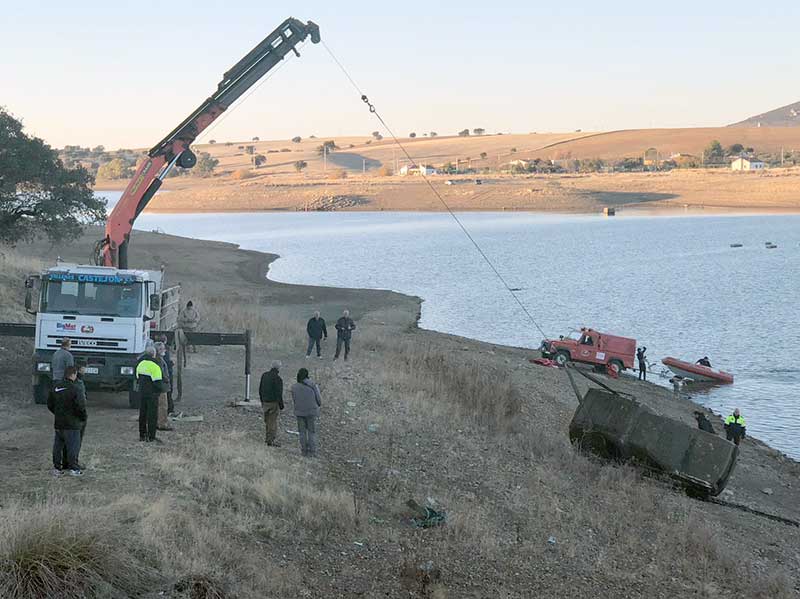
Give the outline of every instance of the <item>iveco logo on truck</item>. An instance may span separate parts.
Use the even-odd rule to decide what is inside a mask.
[[[81,333],[90,334],[94,333],[94,327],[90,325],[83,325],[81,328]]]

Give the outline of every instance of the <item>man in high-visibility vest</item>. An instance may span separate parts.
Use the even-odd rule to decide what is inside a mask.
[[[142,358],[137,365],[135,373],[140,396],[139,409],[139,429],[140,441],[151,442],[157,441],[156,436],[158,413],[158,405],[159,395],[166,390],[163,372],[156,359],[156,350],[154,345],[148,345]]]
[[[726,431],[726,436],[727,440],[732,441],[738,446],[742,438],[744,438],[746,433],[746,428],[745,419],[740,415],[740,411],[737,407],[726,419],[724,424]]]

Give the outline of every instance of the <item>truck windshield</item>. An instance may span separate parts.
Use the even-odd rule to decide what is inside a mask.
[[[41,308],[41,312],[86,315],[112,316],[121,317],[137,317],[142,315],[142,282],[124,283],[126,284],[67,281],[44,281],[43,286]]]

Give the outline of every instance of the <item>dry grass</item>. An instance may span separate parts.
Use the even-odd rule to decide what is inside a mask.
[[[287,312],[265,308],[256,301],[251,303],[231,301],[230,297],[212,297],[195,294],[200,297],[199,305],[203,306],[203,317],[206,322],[213,322],[222,330],[238,331],[251,330],[255,344],[273,351],[302,347],[305,342],[305,322],[293,317]]]
[[[92,597],[131,596],[150,589],[158,578],[154,571],[143,564],[123,541],[129,535],[121,535],[118,528],[108,516],[98,510],[52,501],[42,504],[23,507],[17,503],[0,510],[0,597],[7,599],[42,597],[79,598]]]
[[[27,256],[15,250],[0,246],[0,320],[15,322],[29,322],[33,318],[25,312],[24,305],[25,290],[24,285],[26,276],[40,271],[44,265],[41,260]]]
[[[430,344],[420,344],[414,341],[403,341],[398,343],[396,339],[388,339],[382,333],[373,331],[365,335],[362,342],[385,358],[384,368],[379,371],[379,375],[394,382],[413,381],[413,391],[435,399],[437,403],[443,400],[459,411],[462,416],[473,424],[488,427],[494,431],[511,432],[520,414],[523,400],[520,392],[503,373],[476,358],[468,359],[444,352]]]
[[[315,542],[325,542],[333,533],[351,530],[355,524],[352,493],[328,486],[325,482],[309,475],[303,462],[291,462],[272,453],[264,453],[262,444],[255,444],[240,433],[230,433],[209,443],[208,439],[193,438],[178,452],[158,459],[157,466],[165,477],[191,492],[195,499],[202,502],[208,509],[235,514],[240,521],[257,523],[257,531],[262,538],[280,540],[300,537]]]

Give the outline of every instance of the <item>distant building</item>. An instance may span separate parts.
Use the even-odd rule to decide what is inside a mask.
[[[427,165],[419,165],[411,164],[409,165],[405,165],[400,168],[400,175],[406,176],[407,175],[425,175],[425,176],[438,174],[438,172],[433,166]]]
[[[436,175],[438,172],[433,166],[429,165],[424,165],[424,164],[419,166],[418,170],[419,174],[426,175],[424,176],[432,175]]]
[[[746,171],[763,170],[765,167],[765,163],[761,161],[751,158],[741,157],[734,160],[731,164],[732,171]]]

